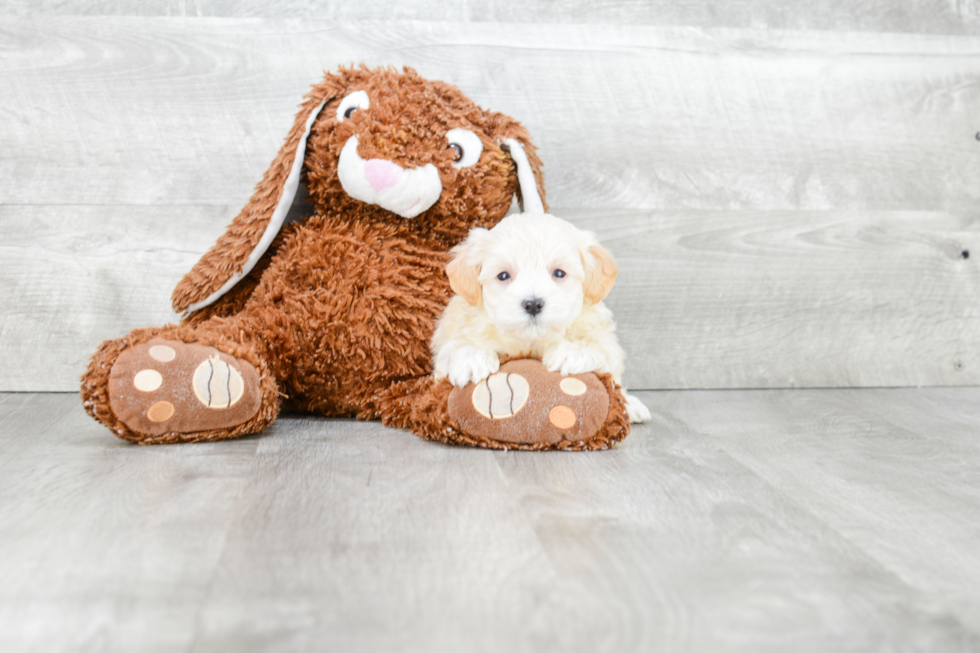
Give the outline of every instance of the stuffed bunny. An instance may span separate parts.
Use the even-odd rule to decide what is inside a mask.
[[[452,292],[444,270],[451,250],[476,226],[491,227],[508,213],[513,197],[545,211],[541,163],[525,129],[510,117],[481,109],[452,85],[423,79],[415,71],[360,67],[326,74],[307,96],[280,151],[247,204],[216,243],[178,284],[172,298],[175,310],[186,313],[182,324],[138,329],[100,345],[81,381],[85,410],[121,438],[146,444],[226,439],[260,431],[275,419],[285,399],[293,407],[326,415],[378,419],[434,440],[491,447],[550,448],[604,448],[628,434],[622,395],[609,380],[596,375],[590,396],[601,401],[596,420],[559,437],[535,438],[533,423],[517,437],[496,438],[493,420],[464,429],[448,405],[452,387],[432,380],[429,338]],[[287,221],[287,216],[303,180],[315,212],[303,220]],[[535,362],[525,361],[542,376],[532,389],[545,395],[560,382]]]

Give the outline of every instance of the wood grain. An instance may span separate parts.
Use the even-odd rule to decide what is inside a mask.
[[[973,651],[980,647],[977,534],[980,451],[973,436],[980,424],[980,389],[824,390],[640,393],[656,416],[612,451],[592,454],[531,454],[444,447],[374,423],[287,415],[259,437],[210,444],[142,447],[119,441],[84,414],[73,394],[0,394],[0,646],[4,651],[194,651],[341,650],[470,651]]]
[[[979,389],[640,392],[655,416],[614,451],[587,455],[497,453],[440,446],[376,424],[287,415],[261,435],[222,443],[144,448],[119,441],[81,411],[76,380],[96,343],[134,327],[170,322],[169,291],[240,208],[281,144],[301,96],[322,71],[350,61],[414,66],[424,75],[455,83],[479,103],[523,120],[541,149],[554,212],[598,233],[620,262],[620,280],[610,299],[629,358],[626,382],[634,388],[980,385],[978,271],[980,4],[975,0],[815,0],[805,10],[773,0],[688,1],[581,0],[339,3],[206,0],[0,0],[0,390],[71,390],[72,394],[0,394],[0,651],[404,650],[409,651],[980,651]]]
[[[980,311],[975,302],[980,286],[976,252],[980,251],[980,222],[975,218],[938,213],[790,212],[651,212],[578,210],[560,214],[582,227],[595,231],[617,258],[621,275],[607,301],[616,316],[619,336],[628,353],[626,385],[637,388],[856,387],[878,386],[973,385],[980,383],[980,358],[972,345],[980,339]]]
[[[616,258],[621,274],[607,301],[617,319],[619,337],[628,355],[625,383],[631,388],[848,387],[980,384],[980,356],[970,344],[980,339],[980,311],[974,300],[980,290],[980,222],[973,218],[923,212],[845,212],[599,211],[583,209],[558,213],[584,229],[594,230]],[[0,268],[0,354],[7,363],[0,378],[0,390],[74,390],[89,357],[103,339],[121,336],[133,328],[177,321],[168,301],[172,287],[236,213],[237,206],[180,207],[0,206],[0,222],[6,226],[0,250],[6,264]]]
[[[167,299],[175,282],[212,243],[246,199],[279,146],[303,91],[325,69],[349,60],[413,65],[426,75],[456,83],[480,103],[519,117],[528,125],[544,157],[553,210],[599,232],[622,262],[622,275],[611,300],[630,359],[626,382],[636,388],[955,385],[979,383],[974,298],[977,289],[975,212],[980,156],[975,107],[980,103],[980,37],[914,34],[675,28],[637,24],[497,24],[474,22],[341,22],[326,19],[208,18],[189,20],[142,16],[64,16],[72,5],[53,3],[50,16],[6,16],[0,26],[0,116],[0,216],[4,229],[0,320],[1,390],[71,390],[97,342],[137,327],[174,321]]]
[[[0,252],[5,264],[0,267],[0,355],[6,357],[0,388],[7,390],[75,390],[91,355],[102,340],[122,336],[132,328],[177,322],[180,318],[171,310],[169,298],[173,287],[209,246],[239,208],[212,206],[22,206],[0,205],[0,222],[5,230]]]
[[[798,393],[787,391],[757,394],[746,405],[711,401],[718,395],[673,394],[669,412],[730,453],[739,462],[799,504],[807,506],[823,522],[849,540],[862,542],[862,548],[886,569],[912,587],[931,593],[942,593],[956,618],[973,632],[980,631],[980,596],[966,588],[980,585],[980,570],[973,564],[979,559],[974,546],[980,536],[980,522],[959,517],[959,511],[980,507],[980,467],[963,462],[979,460],[980,448],[976,435],[977,405],[954,393],[872,390],[858,393],[826,392]],[[933,502],[941,496],[941,506]]]
[[[1,437],[5,452],[13,448],[13,457],[6,460],[0,480],[0,605],[0,648],[7,651],[163,651],[186,650],[192,638],[197,610],[207,594],[209,577],[222,550],[236,500],[249,477],[256,441],[239,439],[220,449],[191,447],[174,459],[165,450],[133,448],[89,428],[89,418],[78,410],[78,396],[46,394],[5,396],[22,407],[19,412],[10,411],[6,400],[0,407],[4,416]],[[45,416],[58,414],[53,425]]]
[[[87,204],[242,204],[281,144],[301,96],[322,71],[349,61],[414,66],[424,75],[457,84],[477,102],[522,119],[541,148],[551,203],[554,207],[756,209],[971,210],[980,198],[975,179],[980,163],[976,107],[980,101],[980,37],[671,28],[636,25],[510,25],[505,31],[490,23],[340,23],[326,20],[218,19],[182,20],[146,17],[6,17],[0,35],[7,45],[0,60],[0,113],[7,118],[0,139],[0,200],[4,203]]]
[[[770,0],[732,0],[723,4],[707,0],[676,2],[665,0],[553,0],[517,4],[510,0],[425,0],[408,3],[388,1],[365,3],[338,2],[334,0],[280,0],[274,3],[251,0],[103,0],[99,1],[59,0],[0,0],[0,11],[18,15],[123,15],[189,17],[213,17],[310,18],[336,20],[434,20],[518,23],[641,24],[812,30],[934,33],[943,34],[980,33],[980,5],[974,0],[961,0],[955,3],[939,0],[818,0],[808,3],[805,11],[787,3]]]

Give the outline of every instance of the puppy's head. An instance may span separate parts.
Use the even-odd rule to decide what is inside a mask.
[[[594,234],[580,230],[562,219],[546,214],[515,214],[504,219],[492,229],[474,229],[464,241],[452,250],[452,259],[446,270],[453,290],[475,306],[482,305],[490,322],[499,330],[513,337],[534,341],[562,335],[581,313],[583,306],[601,301],[613,286],[617,272],[616,265],[608,251],[600,246]]]

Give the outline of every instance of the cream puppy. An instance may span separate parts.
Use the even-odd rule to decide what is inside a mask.
[[[580,230],[560,218],[539,212],[510,215],[490,230],[476,227],[451,253],[453,258],[446,269],[454,295],[441,317],[432,340],[436,378],[447,378],[457,387],[481,380],[498,371],[500,355],[527,355],[540,357],[547,370],[567,375],[591,372],[611,373],[617,384],[621,384],[625,355],[616,338],[612,314],[602,301],[614,284],[618,269],[609,252],[600,246],[594,234]],[[629,416],[634,423],[649,420],[650,412],[637,398],[625,394]]]

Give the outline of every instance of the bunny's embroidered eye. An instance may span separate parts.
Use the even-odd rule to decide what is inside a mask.
[[[506,281],[510,278],[510,274],[508,272],[504,271],[505,272],[502,272],[497,275],[497,279],[501,281]]]
[[[368,109],[370,105],[370,101],[366,92],[362,90],[356,91],[346,96],[340,103],[337,109],[337,120],[340,121],[351,118],[354,112],[360,109]]]
[[[473,132],[469,130],[460,128],[455,128],[446,133],[446,137],[449,142],[448,149],[453,149],[456,154],[456,161],[452,164],[455,169],[470,167],[478,161],[483,151],[483,145],[479,137]]]

